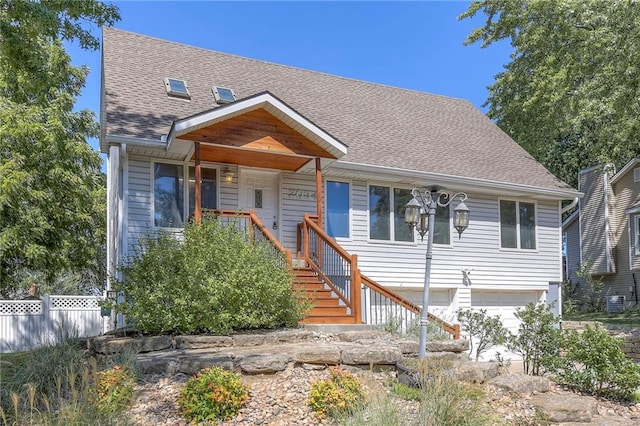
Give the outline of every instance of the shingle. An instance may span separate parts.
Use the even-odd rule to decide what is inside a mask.
[[[172,121],[216,107],[210,90],[214,85],[232,88],[239,99],[268,90],[300,113],[349,147],[344,161],[534,186],[544,188],[571,188],[556,178],[468,101],[367,82],[225,54],[110,28],[103,28],[103,68],[106,109],[102,119],[103,129],[107,134],[127,135],[158,140],[169,132]],[[190,101],[168,98],[164,88],[165,76],[187,80],[191,97]]]

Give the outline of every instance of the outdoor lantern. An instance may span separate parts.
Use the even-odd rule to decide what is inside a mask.
[[[412,230],[421,220],[422,212],[421,210],[424,210],[420,201],[414,196],[406,205],[405,214],[405,221]]]
[[[457,230],[459,234],[459,238],[461,238],[461,235],[468,226],[469,224],[469,209],[462,200],[454,210],[455,214],[454,221],[454,226],[456,230]]]

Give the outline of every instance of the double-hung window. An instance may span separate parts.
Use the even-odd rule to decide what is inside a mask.
[[[349,183],[337,181],[328,180],[326,188],[327,204],[326,225],[328,235],[335,238],[340,237],[348,238],[350,227],[349,215],[350,211],[350,187]]]
[[[188,190],[185,186],[185,166],[181,164],[161,163],[153,163],[153,169],[154,213],[153,211],[154,225],[158,227],[180,228],[184,226],[185,218],[193,215],[195,203],[195,170],[193,166],[188,167]],[[217,173],[215,169],[202,167],[201,183],[202,209],[217,209]],[[185,201],[185,190],[187,190],[187,198]],[[185,212],[185,205],[189,207]]]
[[[500,224],[501,248],[527,249],[536,249],[536,215],[534,203],[509,200],[500,200]]]

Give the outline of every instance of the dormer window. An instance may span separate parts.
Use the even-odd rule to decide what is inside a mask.
[[[221,104],[225,104],[233,102],[236,100],[235,95],[232,89],[223,87],[213,86],[212,90],[216,103]]]
[[[176,79],[170,78],[165,78],[164,81],[166,90],[168,95],[183,98],[190,99],[190,95],[189,93],[187,84],[185,80]]]

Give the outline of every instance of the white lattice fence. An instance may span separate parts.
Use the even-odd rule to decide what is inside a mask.
[[[53,295],[44,297],[40,300],[0,300],[0,352],[9,352],[21,350],[44,343],[55,341],[65,335],[83,337],[97,335],[103,333],[104,320],[101,316],[99,304],[100,298],[91,296],[64,296]]]

